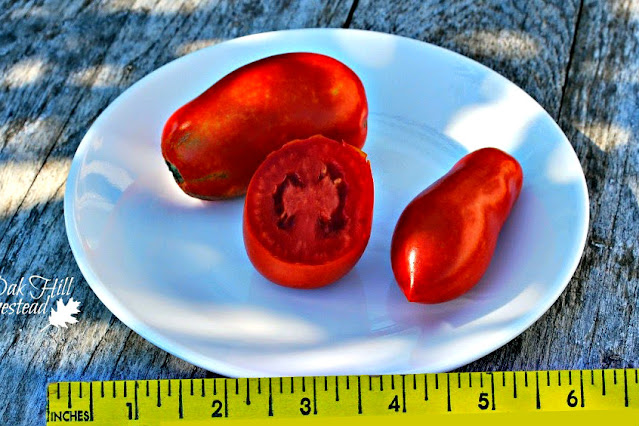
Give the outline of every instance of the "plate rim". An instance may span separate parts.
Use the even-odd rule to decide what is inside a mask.
[[[127,100],[136,89],[166,68],[187,57],[234,42],[249,42],[281,33],[293,34],[297,32],[310,33],[360,33],[372,34],[379,37],[398,38],[410,43],[423,44],[468,63],[504,80],[543,112],[544,119],[550,123],[570,149],[570,154],[579,165],[579,187],[584,217],[579,227],[578,245],[579,253],[574,255],[569,266],[563,268],[564,274],[555,280],[564,284],[556,287],[554,292],[546,297],[546,302],[529,311],[530,315],[521,326],[516,327],[516,331],[498,339],[496,343],[473,352],[471,356],[440,363],[440,367],[427,372],[441,372],[453,370],[473,362],[502,347],[522,334],[543,316],[559,298],[570,282],[582,259],[590,227],[589,194],[584,172],[574,148],[563,131],[548,112],[535,99],[513,82],[496,71],[464,55],[431,43],[395,34],[359,29],[327,28],[305,28],[280,30],[256,33],[226,40],[179,57],[153,70],[125,89],[108,105],[90,125],[75,151],[66,182],[63,205],[65,226],[68,241],[77,264],[86,282],[106,308],[129,328],[157,347],[191,364],[222,375],[233,377],[258,377],[264,374],[263,370],[236,366],[221,360],[201,355],[183,345],[162,336],[131,313],[110,294],[91,266],[87,258],[76,223],[74,192],[78,184],[80,167],[89,146],[89,140],[97,124],[104,120],[111,110]],[[402,371],[407,374],[426,372],[417,368]]]

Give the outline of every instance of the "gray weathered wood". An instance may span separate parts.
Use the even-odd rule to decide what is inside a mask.
[[[72,297],[83,302],[80,323],[59,331],[47,325],[46,316],[0,316],[0,361],[1,424],[42,424],[45,386],[48,381],[172,377],[205,377],[214,375],[167,354],[128,329],[103,306],[83,280],[69,249],[63,223],[62,198],[70,161],[84,133],[102,110],[120,93],[143,76],[172,59],[209,44],[247,34],[283,28],[348,26],[393,33],[431,42],[470,56],[508,77],[538,100],[560,124],[575,147],[587,177],[591,200],[591,230],[583,261],[565,293],[535,325],[503,348],[459,370],[509,370],[518,369],[632,367],[639,358],[638,264],[639,154],[639,9],[629,1],[454,1],[331,1],[210,1],[182,0],[118,1],[0,0],[0,239],[0,276],[11,282],[35,274],[51,278],[73,276],[77,280]],[[1,294],[0,302],[15,302],[19,297]]]
[[[0,325],[0,391],[4,396],[0,411],[1,424],[43,424],[46,382],[58,380],[103,380],[128,378],[203,377],[215,375],[178,359],[155,347],[120,323],[91,292],[78,269],[69,248],[64,227],[62,201],[65,181],[72,157],[83,135],[97,116],[113,99],[134,82],[165,63],[198,48],[242,35],[277,29],[323,26],[340,27],[347,19],[350,2],[340,1],[323,4],[319,1],[220,1],[202,2],[161,0],[157,1],[86,1],[4,2],[0,10],[0,76],[0,200],[0,275],[10,282],[35,274],[50,278],[72,276],[77,278],[72,297],[83,302],[80,324],[60,331],[52,327],[40,331],[47,323],[45,316],[3,316]],[[17,297],[0,295],[0,302],[17,302]]]

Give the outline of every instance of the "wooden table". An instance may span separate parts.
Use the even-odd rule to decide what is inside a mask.
[[[9,284],[34,275],[52,278],[75,277],[71,296],[83,302],[78,323],[66,329],[47,328],[47,315],[2,315],[0,325],[0,416],[2,424],[43,424],[46,382],[61,380],[100,380],[130,378],[195,378],[216,376],[163,352],[127,328],[104,307],[84,281],[69,248],[64,227],[62,202],[66,176],[74,153],[83,135],[102,110],[130,85],[158,67],[189,52],[231,38],[271,30],[308,27],[352,27],[387,32],[427,41],[467,55],[503,74],[532,95],[560,125],[575,148],[586,176],[590,195],[591,228],[581,264],[561,297],[538,322],[511,343],[459,371],[623,367],[636,367],[639,359],[638,311],[639,199],[639,5],[631,1],[535,0],[531,1],[471,0],[384,1],[364,0],[305,1],[141,0],[130,3],[124,0],[0,0],[0,258],[0,274]],[[0,302],[15,303],[21,296],[2,293]]]

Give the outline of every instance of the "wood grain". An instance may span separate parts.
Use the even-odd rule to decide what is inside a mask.
[[[46,382],[58,380],[100,380],[130,378],[178,378],[214,376],[153,346],[122,324],[102,305],[83,280],[70,251],[64,228],[62,202],[64,185],[72,157],[84,133],[103,109],[127,87],[162,64],[196,49],[242,35],[284,28],[348,26],[393,33],[435,43],[474,58],[506,76],[532,95],[558,121],[575,148],[587,177],[590,194],[591,232],[582,262],[564,294],[538,322],[508,345],[459,370],[463,371],[565,368],[634,367],[639,358],[638,307],[639,161],[639,7],[631,1],[444,1],[305,0],[299,1],[212,1],[0,0],[0,151],[0,276],[10,282],[35,274],[53,278],[71,276],[77,280],[72,297],[82,301],[82,321],[67,329],[46,328],[46,316],[2,316],[0,339],[0,418],[2,424],[29,425],[42,424]],[[16,302],[19,296],[1,295],[0,302]]]
[[[72,295],[82,302],[81,322],[67,329],[43,328],[47,323],[46,316],[2,316],[0,339],[0,391],[5,400],[0,409],[1,424],[43,424],[46,382],[59,380],[101,380],[131,378],[206,377],[215,375],[174,357],[152,345],[122,324],[102,305],[83,280],[70,251],[64,227],[62,201],[65,181],[73,154],[87,129],[103,109],[118,95],[137,80],[167,62],[196,49],[238,36],[270,30],[304,27],[341,27],[347,18],[351,3],[341,1],[324,3],[317,1],[167,1],[84,1],[4,2],[0,8],[0,55],[0,172],[0,275],[10,282],[35,274],[50,278],[72,276],[78,281]],[[1,295],[0,302],[17,302],[17,297]],[[8,403],[16,394],[15,403]]]

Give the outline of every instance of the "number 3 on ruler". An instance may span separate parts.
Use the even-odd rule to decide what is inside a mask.
[[[306,397],[303,397],[300,402],[301,406],[300,411],[302,415],[308,415],[311,411],[310,399]]]

